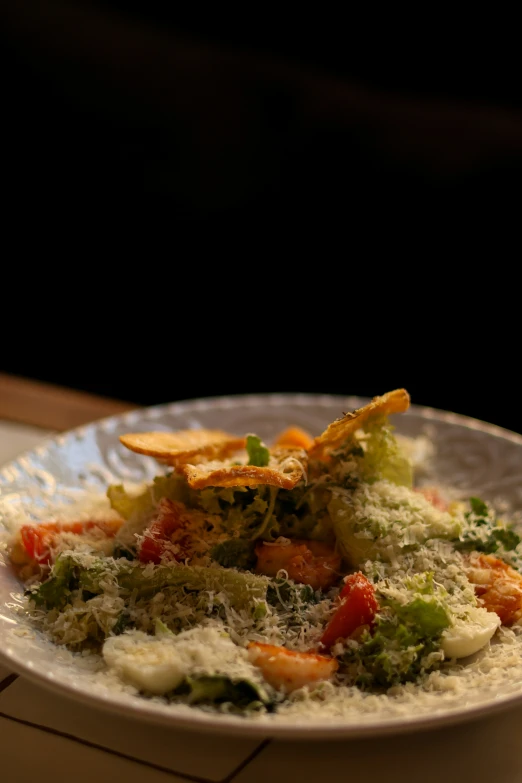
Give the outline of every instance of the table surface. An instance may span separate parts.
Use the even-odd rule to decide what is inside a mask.
[[[476,783],[522,783],[522,706],[518,705],[501,712],[450,727],[386,737],[343,740],[298,742],[210,735],[143,723],[136,719],[112,714],[45,689],[9,671],[0,663],[0,780],[9,783],[66,783],[102,783],[124,778],[127,783],[179,780],[236,783],[282,783],[294,779],[308,783],[339,778],[368,783],[421,780],[425,783],[456,783],[468,779]],[[0,374],[0,466],[61,430],[131,407],[128,403],[90,397],[87,406],[84,396],[48,386],[38,412],[27,406],[26,422],[19,401],[10,408]],[[42,387],[19,379],[8,379],[8,384],[22,384],[26,398],[37,400],[42,394]]]

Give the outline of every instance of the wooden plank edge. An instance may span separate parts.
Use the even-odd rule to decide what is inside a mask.
[[[134,403],[93,394],[49,383],[18,376],[0,373],[0,419],[18,422],[55,431],[65,431],[110,416],[133,410],[140,407]]]

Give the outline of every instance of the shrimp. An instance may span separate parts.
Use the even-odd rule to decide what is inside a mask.
[[[288,693],[304,686],[330,679],[338,667],[338,662],[333,658],[320,654],[291,651],[284,647],[256,642],[251,642],[248,646],[248,656],[251,663],[260,669],[266,681],[274,687]]]
[[[489,611],[494,612],[499,616],[503,625],[509,626],[522,621],[522,575],[502,560],[492,555],[473,553],[469,559],[469,566],[465,569],[469,579],[473,585],[480,604]]]
[[[278,434],[273,444],[274,446],[285,447],[295,447],[307,449],[310,448],[313,443],[313,439],[311,435],[300,427],[294,426],[286,429]]]
[[[314,590],[321,589],[326,590],[338,581],[340,574],[341,558],[330,545],[317,541],[293,539],[280,539],[273,544],[261,542],[256,547],[255,552],[257,556],[256,573],[275,577],[280,570],[285,570],[289,578],[299,583],[310,585]]]

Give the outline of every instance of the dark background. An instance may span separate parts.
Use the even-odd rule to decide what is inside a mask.
[[[522,432],[519,398],[520,187],[522,170],[522,109],[520,48],[514,19],[503,16],[407,15],[325,7],[294,11],[148,3],[19,0],[0,9],[2,62],[4,239],[1,370],[144,404],[212,395],[285,391],[373,395],[404,385],[415,403],[457,411]]]

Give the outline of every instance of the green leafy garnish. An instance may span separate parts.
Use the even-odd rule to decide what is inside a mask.
[[[280,578],[273,578],[267,589],[267,602],[273,606],[280,605],[298,607],[303,604],[307,604],[315,602],[315,593],[313,589],[310,585],[303,585]]]
[[[465,551],[477,551],[489,554],[507,552],[512,552],[518,547],[522,540],[521,536],[516,532],[512,525],[498,519],[494,511],[488,504],[476,497],[469,498],[470,510],[465,515],[465,526],[459,538],[455,543],[456,548]]]
[[[212,676],[186,677],[183,682],[173,693],[177,696],[185,696],[188,704],[220,704],[228,702],[241,709],[249,708],[254,709],[270,705],[271,699],[266,689],[250,680],[242,679],[234,681],[228,677],[221,675]]]
[[[512,551],[521,543],[522,539],[520,535],[516,533],[514,529],[507,527],[499,529],[495,529],[492,533],[492,537],[496,543],[501,544],[504,549],[508,551]],[[498,551],[498,545],[497,547],[494,551]]]
[[[112,627],[111,632],[114,635],[119,635],[132,626],[132,624],[129,613],[124,610],[119,615],[116,621]]]
[[[26,593],[34,602],[38,606],[44,606],[49,609],[61,607],[67,604],[69,598],[73,590],[78,587],[78,580],[76,576],[76,567],[74,561],[69,557],[58,556],[52,568],[50,576],[36,588],[30,588]]]
[[[480,499],[476,497],[470,497],[469,501],[471,508],[472,513],[479,517],[487,517],[489,513],[489,509],[486,503]]]
[[[264,619],[268,613],[268,606],[266,601],[260,601],[255,603],[253,607],[252,613],[252,617],[257,621]]]
[[[254,550],[256,544],[250,540],[239,538],[234,538],[220,543],[213,547],[210,553],[211,558],[225,568],[231,568],[250,569],[255,565],[256,557]]]
[[[258,436],[250,434],[246,438],[246,448],[249,459],[248,464],[251,465],[261,467],[266,467],[269,463],[269,451],[267,447],[263,445],[262,441]]]
[[[163,621],[159,618],[155,618],[154,624],[155,632],[155,636],[159,637],[163,636],[164,637],[174,636],[174,634]]]

